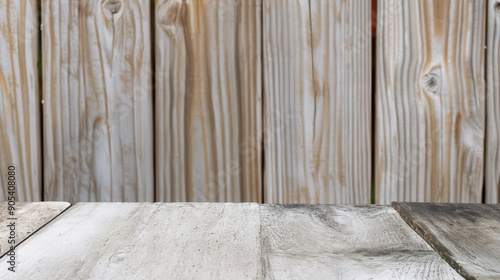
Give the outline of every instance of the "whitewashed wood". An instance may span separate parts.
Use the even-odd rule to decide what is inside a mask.
[[[370,203],[371,164],[371,27],[371,2],[362,0],[350,1],[310,0],[266,0],[264,6],[264,92],[265,196],[265,202],[272,203]]]
[[[325,205],[307,206],[275,206],[262,206],[261,213],[263,272],[265,279],[463,279],[427,244],[401,219],[396,211],[387,206],[329,206]]]
[[[488,17],[487,33],[487,101],[486,114],[487,122],[485,148],[486,159],[485,164],[485,189],[486,187],[485,200],[486,203],[500,203],[500,113],[500,52],[500,1],[496,0],[490,0],[488,3],[487,13]]]
[[[43,107],[44,123],[44,164],[45,200],[85,201],[150,201],[154,200],[152,83],[150,2],[139,0],[100,0],[84,1],[42,0],[43,32],[43,79],[44,103]]]
[[[9,215],[8,204],[7,202],[0,202],[0,229],[0,256],[9,251],[12,245],[17,246],[37,230],[44,226],[62,212],[68,208],[70,204],[66,202],[18,202],[12,207],[16,208],[13,211],[14,215]],[[11,229],[6,226],[15,221],[15,239],[8,239],[11,235]],[[14,244],[8,242],[14,240],[16,244]],[[8,218],[16,218],[15,220]]]
[[[500,227],[500,205],[468,204],[433,204],[411,203],[393,203],[393,207],[397,210],[409,225],[423,238],[449,263],[463,276],[467,279],[500,279]]]
[[[261,201],[262,106],[261,41],[261,0],[157,0],[155,12],[156,42],[156,75],[157,83],[155,103],[156,109],[156,164],[157,200],[162,201],[234,201]]]
[[[169,204],[135,203],[78,203],[63,214],[48,227],[42,229],[18,247],[17,252],[19,262],[16,275],[20,279],[108,279],[261,279],[259,228],[259,208],[257,204],[185,204],[173,203]],[[7,263],[2,259],[0,263],[0,279],[8,279]]]
[[[21,201],[38,201],[42,199],[41,180],[41,164],[40,107],[39,77],[37,69],[38,55],[38,45],[39,27],[37,15],[37,0],[2,0],[0,4],[0,201],[7,200],[8,182],[8,167],[13,165],[16,169],[16,182],[17,186],[16,200]]]
[[[481,202],[482,197],[485,123],[484,47],[485,37],[486,1],[479,0],[443,1],[430,1],[380,0],[378,4],[376,92],[375,173],[376,203],[387,204],[392,201]]]

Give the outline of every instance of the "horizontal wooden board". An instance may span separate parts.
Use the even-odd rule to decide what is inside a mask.
[[[262,142],[262,100],[261,45],[261,0],[156,0],[155,29],[156,77],[157,83],[155,103],[156,109],[156,197],[158,201],[169,202],[175,201],[216,202],[261,202]]]
[[[401,219],[395,210],[387,206],[330,206],[326,205],[308,206],[291,205],[287,206],[262,206],[261,214],[263,271],[265,279],[463,279],[427,244]]]
[[[500,205],[468,204],[433,204],[411,203],[398,203],[394,202],[393,206],[410,226],[423,238],[449,263],[462,275],[467,279],[500,279]]]
[[[7,202],[0,202],[0,256],[1,256],[10,250],[11,245],[17,246],[36,231],[45,225],[54,218],[68,208],[70,204],[66,202],[15,202],[13,213],[15,215],[10,215]],[[12,229],[8,225],[12,222],[16,223],[13,232],[15,233],[14,238],[10,238]],[[16,243],[9,243],[12,239]]]
[[[41,137],[40,90],[40,83],[38,71],[39,45],[39,22],[37,8],[38,0],[1,0],[0,5],[0,154],[0,202],[8,199],[9,166],[14,166],[15,172],[16,192],[15,196],[17,201],[38,201],[42,200]]]
[[[44,200],[84,201],[154,201],[153,118],[152,89],[153,72],[152,65],[150,1],[146,0],[42,0],[43,36],[43,90],[44,190]]]
[[[35,234],[17,248],[18,266],[15,276],[19,279],[106,279],[261,279],[259,227],[259,206],[255,204],[185,204],[178,203],[164,204],[142,203],[77,203],[52,223]],[[11,274],[7,269],[7,263],[1,258],[0,263],[0,279],[10,279]]]

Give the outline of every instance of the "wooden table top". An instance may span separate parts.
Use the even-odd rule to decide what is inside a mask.
[[[39,227],[65,209],[61,203],[45,202],[21,205],[27,210],[18,212],[19,230],[23,221],[30,219],[30,231],[34,233],[15,249],[16,273],[9,271],[8,254],[0,260],[0,279],[465,279],[500,279],[500,205],[459,204],[395,203],[391,206],[370,205],[362,206],[340,205],[262,205],[247,203],[77,203],[35,233],[33,226]],[[0,231],[3,238],[8,232]],[[47,210],[41,215],[43,206]]]

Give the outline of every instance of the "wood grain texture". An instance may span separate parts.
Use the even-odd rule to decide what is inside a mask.
[[[264,0],[264,87],[265,199],[266,203],[370,203],[371,159],[371,7],[369,1],[286,0]]]
[[[14,215],[10,215],[10,211],[8,211],[8,202],[0,202],[0,224],[2,225],[0,228],[0,256],[2,256],[10,250],[11,245],[17,246],[26,239],[30,237],[33,233],[43,227],[58,215],[68,208],[70,204],[66,202],[17,202],[14,206]],[[10,225],[10,222],[15,222],[14,235],[11,235],[12,230],[6,225]],[[7,218],[14,218],[17,220],[10,220]],[[9,243],[14,240],[16,244]],[[9,237],[14,236],[14,238]]]
[[[449,263],[463,276],[467,279],[500,279],[500,269],[498,265],[500,261],[500,205],[468,204],[433,204],[411,203],[393,203],[393,207],[397,210],[409,225],[423,238]]]
[[[43,107],[44,125],[44,162],[45,200],[85,201],[152,201],[154,197],[153,146],[153,125],[150,2],[137,0],[102,0],[82,1],[43,0],[43,79],[44,103]]]
[[[262,5],[260,0],[156,0],[156,72],[157,86],[155,102],[156,110],[156,153],[157,197],[158,201],[233,201],[261,201],[261,159],[262,121],[261,26],[261,11]]]
[[[486,114],[487,122],[485,148],[486,159],[485,162],[485,203],[500,203],[500,1],[496,0],[490,0],[488,3],[487,13],[488,17],[487,33],[487,101]]]
[[[259,206],[255,204],[212,204],[204,203],[198,204],[174,203],[164,204],[142,203],[77,203],[48,226],[39,231],[17,248],[19,266],[15,276],[19,279],[255,279],[261,279],[259,228]],[[12,273],[7,270],[7,264],[3,258],[0,262],[0,279],[7,279]]]
[[[41,168],[40,105],[39,78],[37,64],[38,60],[39,24],[37,16],[37,0],[5,0],[0,2],[0,201],[7,200],[8,182],[8,167],[13,165],[16,169],[16,200],[21,201],[38,201],[42,199],[41,180]]]
[[[274,206],[261,206],[261,229],[263,268],[264,279],[463,279],[427,244],[401,219],[396,211],[387,206],[330,206],[326,205],[316,206]]]
[[[433,1],[429,0],[420,1],[380,0],[378,4],[376,95],[375,168],[376,203],[387,204],[392,201],[481,202],[483,178],[485,119],[484,56],[486,1]]]

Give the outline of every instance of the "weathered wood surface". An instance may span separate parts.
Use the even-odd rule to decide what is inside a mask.
[[[7,200],[8,182],[8,167],[13,165],[16,169],[16,177],[17,188],[16,200],[21,201],[38,201],[42,199],[41,174],[40,100],[38,66],[38,43],[39,27],[37,15],[37,0],[2,0],[0,4],[0,150],[0,201]]]
[[[482,196],[484,152],[485,114],[484,58],[486,2],[481,0],[445,1],[419,1],[379,0],[378,5],[376,96],[375,167],[376,203],[387,204],[392,201],[481,202]]]
[[[265,0],[263,17],[264,63],[264,88],[265,202],[272,203],[369,203],[371,174],[371,26],[370,1],[290,0]]]
[[[156,147],[157,199],[164,202],[175,201],[222,202],[261,201],[261,177],[262,163],[261,159],[262,107],[261,40],[261,0],[156,0],[156,77],[157,81],[156,100]]]
[[[261,215],[263,271],[265,279],[463,279],[452,268],[401,219],[396,211],[388,206],[331,206],[327,205],[301,206],[294,205],[286,206],[262,206]]]
[[[107,279],[261,279],[259,228],[259,206],[255,204],[185,204],[174,203],[168,204],[138,203],[79,203],[73,206],[50,225],[42,229],[16,249],[19,262],[15,276],[21,279]],[[0,263],[0,280],[12,275],[7,269],[7,264],[3,259]]]
[[[150,201],[154,200],[153,143],[153,125],[150,2],[139,0],[94,0],[90,1],[42,0],[43,36],[43,82],[44,102],[43,108],[44,126],[44,196],[46,200],[85,201]]]
[[[13,216],[9,214],[7,202],[0,202],[0,257],[10,250],[11,245],[17,246],[36,231],[45,225],[69,207],[70,203],[64,202],[18,202],[14,205]],[[11,222],[15,222],[14,238],[11,238],[11,230],[8,226]],[[8,242],[12,242],[14,239],[15,244]],[[10,218],[17,218],[14,220],[8,218]],[[5,280],[10,278],[1,278]]]
[[[500,279],[500,205],[468,204],[433,204],[411,203],[399,203],[393,202],[393,206],[410,226],[423,238],[449,263],[463,276],[467,279]]]
[[[500,1],[490,0],[488,5],[487,12],[488,17],[487,32],[487,99],[486,116],[487,120],[485,148],[486,159],[485,164],[485,203],[500,203],[500,113],[500,22]]]

